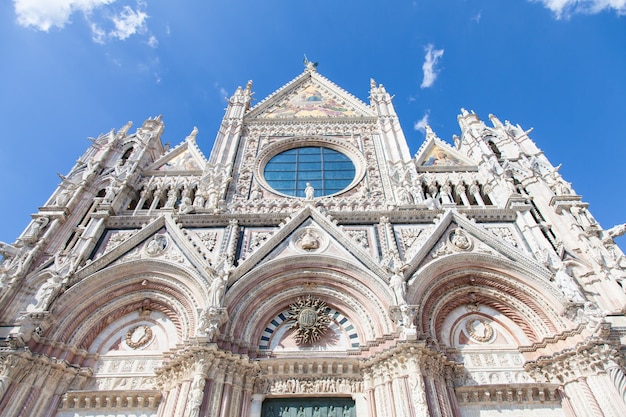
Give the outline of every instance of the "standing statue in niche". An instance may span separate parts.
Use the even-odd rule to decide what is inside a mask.
[[[112,204],[113,200],[114,200],[120,184],[117,180],[113,179],[109,185],[106,189],[106,191],[105,195],[102,200],[102,204],[108,205]]]

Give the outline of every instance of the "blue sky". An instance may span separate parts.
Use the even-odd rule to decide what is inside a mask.
[[[370,77],[383,84],[391,94],[413,154],[425,138],[422,126],[426,121],[442,139],[450,142],[459,129],[456,119],[461,107],[474,111],[486,122],[490,113],[534,132],[530,135],[555,165],[564,164],[560,172],[589,203],[591,212],[605,229],[626,220],[626,0],[353,1],[301,0],[236,1],[96,0],[15,0],[0,2],[0,175],[3,180],[0,210],[0,241],[13,242],[59,183],[56,173],[66,174],[91,142],[85,139],[122,127],[130,119],[136,128],[147,118],[162,114],[165,123],[164,142],[179,143],[197,125],[199,145],[208,156],[226,105],[224,98],[250,79],[258,101],[302,72],[303,55],[319,63],[319,72],[367,103]],[[617,241],[625,248],[624,236]]]

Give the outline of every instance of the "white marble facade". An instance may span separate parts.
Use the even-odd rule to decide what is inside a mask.
[[[130,124],[96,138],[15,243],[0,243],[0,415],[8,417],[218,417],[601,416],[626,416],[624,361],[626,260],[613,239],[626,231],[624,224],[603,230],[587,209],[587,205],[533,142],[527,130],[489,115],[489,124],[464,109],[458,117],[460,132],[449,145],[429,129],[420,150],[411,156],[388,92],[372,79],[368,104],[338,87],[309,65],[300,75],[251,108],[252,82],[237,90],[230,99],[209,158],[198,148],[195,127],[181,144],[167,150],[160,141],[164,126],[160,117],[146,120],[134,133]]]

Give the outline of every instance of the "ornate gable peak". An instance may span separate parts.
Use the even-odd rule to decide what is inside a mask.
[[[427,129],[427,134],[425,140],[415,155],[414,161],[419,170],[454,170],[458,171],[460,166],[463,170],[469,168],[475,169],[476,164],[458,152],[451,146],[436,136],[429,126]]]
[[[308,69],[266,97],[253,107],[246,115],[247,119],[265,118],[278,119],[332,117],[376,117],[375,113],[361,100],[318,73],[319,72]],[[289,96],[298,91],[308,95],[312,103],[319,104],[315,110],[322,113],[318,115],[314,111],[308,112],[304,111],[299,115],[288,115],[279,117],[267,115],[281,106],[283,110],[289,102],[296,98]],[[319,88],[328,97],[329,103],[324,103],[324,98],[319,96],[320,92],[313,90]],[[337,100],[346,103],[337,109]]]
[[[162,172],[169,174],[176,173],[201,174],[207,162],[207,159],[196,143],[196,137],[198,130],[194,127],[191,133],[187,136],[185,140],[176,146],[149,166],[145,171]]]

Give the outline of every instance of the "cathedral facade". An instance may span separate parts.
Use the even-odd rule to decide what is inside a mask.
[[[625,232],[626,224],[603,230],[588,211],[587,206],[522,128],[489,115],[489,124],[463,109],[458,117],[461,132],[450,146],[427,127],[425,142],[412,157],[388,92],[372,80],[368,105],[322,76],[310,62],[301,74],[252,107],[252,83],[238,89],[230,99],[210,156],[206,157],[196,144],[196,129],[181,143],[169,150],[160,143],[164,125],[160,117],[149,119],[133,132],[130,124],[96,138],[14,243],[0,243],[0,414],[4,417],[358,417],[626,416],[626,377],[624,373],[626,259],[613,239]]]

